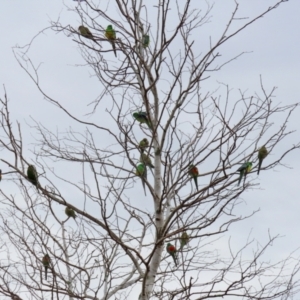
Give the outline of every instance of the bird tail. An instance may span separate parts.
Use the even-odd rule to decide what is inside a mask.
[[[146,122],[149,128],[149,129],[153,130],[153,127],[150,121],[148,121]]]
[[[257,175],[258,173],[258,176],[261,168],[262,163],[262,159],[259,159],[259,163]]]
[[[145,183],[143,178],[141,178],[144,191],[145,195],[146,197],[147,195],[146,194],[146,190]]]
[[[197,190],[198,192],[198,179],[196,175],[194,178],[195,185]]]
[[[112,42],[112,45],[115,57],[117,57],[116,50],[115,42]]]
[[[151,167],[150,170],[154,178],[154,173]],[[154,168],[154,167],[153,166],[153,168]]]
[[[47,269],[49,268],[45,267],[45,280],[47,280]]]
[[[176,254],[173,254],[172,256],[176,267],[177,267],[177,261]]]
[[[242,172],[241,170],[240,175],[238,183],[238,187],[239,186],[243,176],[243,170]]]

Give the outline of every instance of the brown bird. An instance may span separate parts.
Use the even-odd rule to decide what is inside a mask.
[[[50,258],[48,254],[47,254],[43,257],[42,262],[43,266],[44,264],[45,270],[45,278],[47,281],[47,272],[48,268],[50,265]]]
[[[89,28],[86,27],[81,25],[81,26],[78,27],[78,29],[81,35],[86,38],[91,39],[95,40],[94,39],[94,38],[93,34],[90,32]]]

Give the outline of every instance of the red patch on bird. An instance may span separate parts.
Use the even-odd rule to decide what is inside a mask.
[[[194,175],[199,175],[198,168],[196,167],[192,167],[194,168],[191,168],[190,172]]]
[[[175,246],[169,246],[168,250],[172,252],[175,251],[176,251],[176,250]]]

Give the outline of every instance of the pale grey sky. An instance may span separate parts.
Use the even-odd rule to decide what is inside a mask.
[[[219,81],[228,84],[229,88],[260,92],[260,74],[266,88],[270,90],[274,86],[278,87],[275,93],[278,103],[288,104],[299,102],[300,82],[300,17],[300,0],[291,0],[261,19],[232,39],[221,49],[224,59],[238,54],[243,51],[249,52],[224,67],[221,71],[214,73],[204,86],[207,90],[216,88]],[[19,67],[11,48],[17,45],[23,46],[29,43],[36,34],[50,25],[50,20],[55,20],[60,16],[63,24],[69,24],[77,29],[80,20],[73,11],[67,9],[66,5],[72,8],[78,6],[75,1],[26,0],[28,1],[0,1],[0,27],[5,30],[0,43],[0,83],[5,86],[10,102],[10,110],[12,118],[20,122],[24,132],[23,136],[28,146],[34,140],[27,124],[31,122],[30,116],[46,125],[50,129],[63,131],[71,125],[77,127],[71,122],[65,122],[64,114],[55,107],[46,102],[26,73]],[[298,238],[300,201],[300,166],[299,151],[294,151],[283,162],[291,168],[277,166],[275,170],[264,171],[259,175],[260,190],[248,191],[240,198],[244,200],[239,209],[242,214],[249,214],[252,210],[261,209],[255,216],[231,227],[229,234],[236,245],[243,245],[251,229],[252,236],[263,242],[267,239],[268,229],[273,234],[277,233],[284,236],[271,248],[273,257],[282,257],[300,246],[300,242]],[[94,100],[101,91],[96,78],[88,67],[75,67],[84,63],[77,45],[71,37],[48,30],[34,41],[28,54],[36,65],[40,64],[40,79],[42,87],[52,96],[61,102],[80,117],[91,110],[86,105]],[[205,26],[210,32],[213,40],[221,30],[231,12],[234,1],[216,0],[211,22]],[[277,1],[241,0],[239,16],[249,15],[253,16]],[[300,141],[300,111],[298,108],[288,124],[291,130],[298,130],[284,142],[286,146]],[[203,43],[207,44],[207,31],[200,34],[206,39]],[[5,189],[6,182],[4,177],[0,188]],[[1,88],[0,94],[1,98],[5,91]],[[4,166],[0,166],[5,173]]]

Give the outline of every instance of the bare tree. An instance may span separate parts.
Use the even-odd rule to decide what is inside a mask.
[[[94,102],[89,116],[75,115],[41,88],[37,68],[25,52],[15,51],[17,60],[47,100],[65,113],[78,129],[55,133],[34,119],[31,128],[36,140],[31,153],[24,148],[21,126],[11,120],[7,94],[1,100],[1,149],[6,156],[0,159],[7,167],[2,174],[14,183],[18,192],[13,194],[1,188],[1,234],[0,293],[13,299],[206,299],[214,298],[288,299],[298,291],[299,260],[295,254],[276,262],[267,259],[266,252],[277,236],[270,236],[264,245],[255,245],[255,239],[249,238],[246,244],[238,251],[228,240],[227,249],[220,239],[233,223],[251,217],[255,212],[240,216],[234,215],[242,193],[257,187],[257,151],[263,145],[274,155],[263,162],[262,173],[280,164],[289,152],[300,147],[299,143],[282,150],[278,147],[291,132],[287,127],[288,119],[298,104],[280,106],[273,100],[275,89],[266,92],[261,79],[260,93],[233,93],[226,84],[219,84],[220,97],[214,91],[205,93],[203,88],[209,76],[243,53],[224,61],[219,52],[222,45],[263,16],[279,7],[285,0],[279,1],[253,19],[237,21],[238,2],[220,37],[201,52],[195,36],[209,20],[213,8],[207,1],[205,9],[199,9],[198,1],[161,1],[151,2],[117,0],[103,9],[92,2],[80,2],[75,11],[81,18],[81,25],[90,30],[80,33],[69,25],[53,22],[51,28],[73,38],[80,48],[83,56],[98,78],[103,90]],[[108,40],[105,35],[106,27],[102,24],[111,24],[116,32],[116,39]],[[239,185],[239,169],[244,162],[252,162],[252,170],[246,170]],[[198,185],[190,175],[192,165],[199,169]],[[27,171],[30,165],[36,166],[36,181]],[[176,248],[176,252],[166,252],[168,242]],[[190,237],[182,245],[180,239],[184,232]],[[118,20],[110,17],[117,7]],[[50,258],[50,264],[42,260],[47,253]],[[149,145],[140,145],[143,139],[148,139]],[[154,169],[149,166],[148,158],[152,158]],[[145,166],[143,171],[136,170],[139,164]],[[113,51],[112,42],[116,49],[116,58]],[[137,113],[137,120],[132,116]]]

